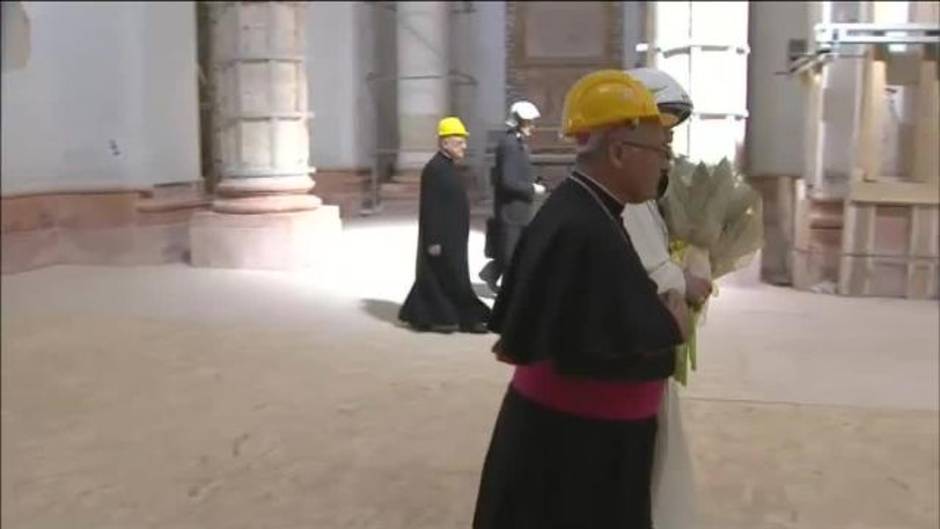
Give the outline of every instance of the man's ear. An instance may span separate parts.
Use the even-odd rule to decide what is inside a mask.
[[[624,151],[624,145],[620,143],[614,143],[607,146],[607,150],[608,158],[612,166],[618,169],[623,169],[624,165],[623,159]]]

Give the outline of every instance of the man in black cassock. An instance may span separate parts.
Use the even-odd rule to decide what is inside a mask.
[[[498,416],[482,473],[473,524],[473,529],[651,529],[651,478],[657,415],[667,378],[674,372],[674,349],[688,334],[688,312],[682,295],[673,290],[659,297],[619,218],[626,203],[642,203],[655,197],[661,173],[670,156],[661,119],[652,95],[643,85],[620,70],[605,70],[586,75],[572,87],[565,99],[563,132],[578,141],[577,169],[557,187],[524,231],[496,301],[489,327],[501,336],[492,349],[499,359],[516,367]]]
[[[439,150],[424,168],[421,175],[419,225],[415,280],[406,300],[399,313],[399,318],[419,331],[486,333],[490,309],[476,296],[469,278],[468,250],[470,210],[468,198],[455,164],[465,156],[468,133],[458,118],[450,117],[442,119],[438,127]]]

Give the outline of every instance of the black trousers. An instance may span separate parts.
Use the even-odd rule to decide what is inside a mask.
[[[525,226],[504,223],[500,223],[498,241],[496,254],[494,259],[487,264],[481,274],[482,276],[491,278],[494,282],[504,274],[510,265],[515,250]]]

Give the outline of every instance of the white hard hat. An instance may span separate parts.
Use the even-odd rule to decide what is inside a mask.
[[[509,112],[509,117],[506,122],[507,125],[511,127],[517,127],[519,124],[519,120],[531,121],[539,118],[541,115],[538,109],[533,103],[524,100],[515,102],[511,106]]]
[[[626,71],[627,74],[644,84],[652,93],[661,112],[675,116],[677,120],[670,126],[676,126],[688,118],[693,109],[693,104],[688,94],[674,78],[663,71],[651,68],[637,68]]]

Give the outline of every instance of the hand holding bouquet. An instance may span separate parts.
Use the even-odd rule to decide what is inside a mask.
[[[668,187],[661,203],[670,238],[670,248],[673,259],[691,274],[712,281],[746,266],[763,245],[762,201],[760,195],[751,188],[740,175],[735,173],[730,162],[725,158],[715,166],[710,167],[703,163],[693,164],[684,158],[679,158],[671,171]],[[691,312],[692,322],[690,336],[686,343],[678,348],[675,378],[681,383],[686,384],[688,364],[696,368],[695,325],[704,310],[703,306]]]

